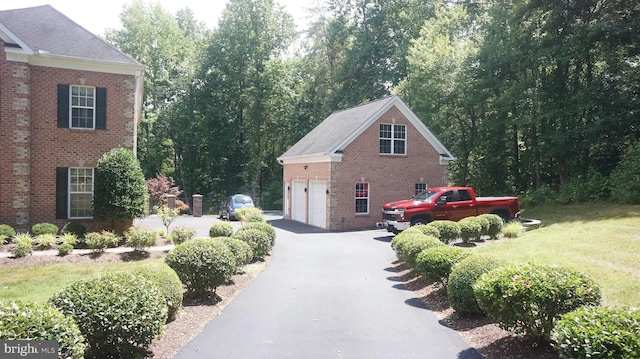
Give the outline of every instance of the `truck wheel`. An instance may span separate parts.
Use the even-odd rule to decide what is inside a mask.
[[[506,223],[510,222],[512,218],[507,210],[499,210],[492,213],[501,217],[504,223]]]
[[[416,218],[411,220],[411,226],[420,225],[425,225],[429,223],[431,221],[427,218],[419,217],[421,218]]]

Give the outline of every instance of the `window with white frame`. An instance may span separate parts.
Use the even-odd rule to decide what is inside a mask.
[[[367,214],[369,211],[369,183],[355,183],[355,214]]]
[[[71,128],[94,129],[95,125],[95,109],[96,105],[95,100],[95,87],[79,86],[72,85],[70,93],[71,99],[70,98],[71,106]]]
[[[427,184],[423,182],[419,182],[421,183],[415,183],[415,191],[414,195],[417,195],[422,192],[426,190],[427,188]]]
[[[69,168],[69,218],[92,218],[93,179],[94,177],[94,172],[93,168]]]
[[[397,154],[402,155],[406,154],[406,125],[388,124],[380,124],[379,131],[379,154]]]

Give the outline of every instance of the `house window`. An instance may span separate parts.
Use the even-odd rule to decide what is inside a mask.
[[[355,188],[355,214],[367,214],[369,211],[369,183],[356,183]]]
[[[92,218],[93,180],[93,168],[69,168],[69,218]]]
[[[106,88],[62,84],[58,84],[57,103],[57,126],[60,128],[85,129],[93,129],[102,130],[106,129]]]
[[[71,86],[70,97],[71,95],[71,128],[94,129],[95,100],[94,89],[93,87],[79,86]]]
[[[419,183],[416,183],[415,186],[415,191],[414,195],[417,195],[422,192],[426,190],[427,188],[427,184],[423,182]]]
[[[406,125],[386,124],[380,124],[379,131],[379,150],[380,154],[397,154],[402,155],[406,154]]]

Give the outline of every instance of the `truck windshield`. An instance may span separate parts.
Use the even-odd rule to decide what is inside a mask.
[[[427,190],[425,191],[424,191],[415,196],[414,199],[415,201],[430,202],[434,197],[434,196],[438,194],[440,192]]]

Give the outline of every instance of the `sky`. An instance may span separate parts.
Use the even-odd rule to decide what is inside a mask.
[[[76,0],[32,0],[6,1],[0,2],[0,10],[32,7],[49,4],[56,9],[95,35],[103,35],[106,28],[115,29],[120,29],[120,14],[124,5],[129,3],[133,0],[114,0],[81,2]],[[158,3],[167,11],[174,14],[180,9],[187,7],[193,11],[197,20],[205,22],[210,29],[217,27],[217,23],[228,0],[142,0],[147,3]],[[276,2],[283,6],[294,18],[299,30],[303,29],[308,8],[318,0],[276,0]]]

